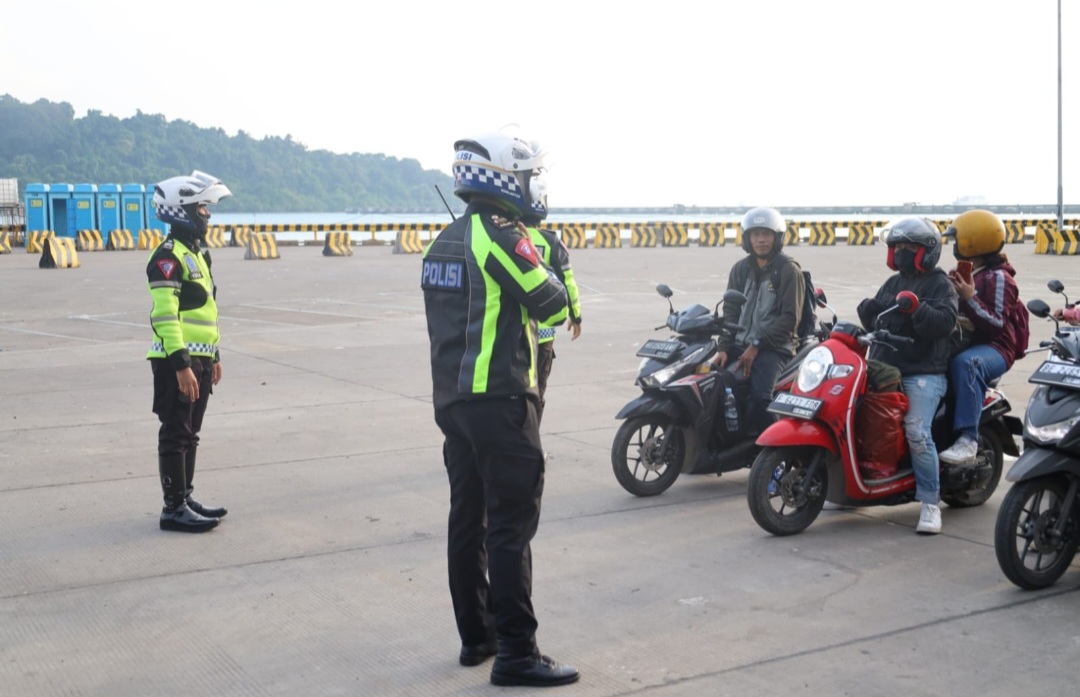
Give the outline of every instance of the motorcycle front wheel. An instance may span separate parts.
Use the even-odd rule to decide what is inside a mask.
[[[1065,514],[1069,516],[1062,535],[1058,535],[1056,531],[1068,485],[1067,478],[1060,476],[1046,476],[1014,484],[1006,495],[999,510],[995,527],[995,550],[1000,568],[1011,582],[1023,589],[1034,590],[1049,587],[1061,577],[1073,561],[1078,545],[1078,529],[1075,508]]]
[[[811,482],[808,478],[808,468],[818,448],[806,446],[794,447],[766,447],[755,459],[749,476],[747,493],[749,507],[753,517],[760,527],[773,535],[784,536],[801,532],[815,520],[823,508],[828,487],[828,474],[825,466],[819,466]]]
[[[623,488],[630,493],[642,497],[657,495],[667,490],[674,482],[681,472],[686,454],[685,438],[682,430],[674,425],[670,417],[660,414],[647,414],[629,419],[620,426],[613,442],[611,453],[611,460],[615,477]]]

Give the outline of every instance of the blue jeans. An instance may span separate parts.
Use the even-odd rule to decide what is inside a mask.
[[[959,435],[966,435],[977,441],[978,426],[982,409],[984,396],[989,381],[1001,377],[1007,370],[1006,361],[998,351],[989,345],[981,344],[972,346],[955,356],[951,362],[949,372],[955,395],[954,431]]]
[[[944,374],[908,375],[902,378],[903,388],[909,402],[909,408],[904,420],[905,433],[909,446],[916,483],[916,500],[923,503],[937,504],[940,497],[938,452],[932,437],[932,424],[934,415],[946,391],[948,382]]]

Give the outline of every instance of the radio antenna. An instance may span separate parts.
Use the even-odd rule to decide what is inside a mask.
[[[447,202],[438,185],[436,183],[435,187],[447,210],[450,215],[451,215],[452,221],[456,221],[456,218]]]

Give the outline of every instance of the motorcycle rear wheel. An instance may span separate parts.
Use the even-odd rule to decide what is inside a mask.
[[[672,485],[682,471],[687,450],[682,429],[675,426],[671,418],[661,414],[647,414],[629,419],[621,425],[614,439],[611,452],[612,469],[617,480],[626,491],[638,497],[654,496],[664,492]]]
[[[766,447],[756,458],[750,472],[747,493],[749,508],[754,519],[761,528],[774,535],[783,536],[799,533],[813,523],[823,508],[828,487],[828,474],[825,467],[818,467],[813,482],[806,481],[807,470],[817,448],[805,446],[795,447]]]
[[[1005,497],[998,514],[995,526],[995,550],[1000,568],[1012,583],[1026,590],[1035,590],[1049,587],[1059,579],[1072,563],[1078,544],[1078,530],[1076,508],[1071,511],[1062,536],[1057,536],[1052,532],[1062,513],[1061,508],[1068,486],[1067,479],[1059,476],[1047,476],[1014,484]]]
[[[942,493],[942,500],[953,508],[973,507],[985,503],[994,493],[999,483],[1003,469],[1003,448],[998,435],[989,428],[983,428],[978,435],[978,451],[976,456],[978,464],[989,464],[992,468],[991,479],[983,487],[954,494],[948,494]]]

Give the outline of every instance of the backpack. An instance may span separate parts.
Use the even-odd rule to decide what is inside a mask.
[[[805,290],[802,311],[795,331],[797,339],[802,339],[814,333],[818,329],[816,314],[817,304],[816,291],[812,281],[810,271],[802,270],[797,261],[791,258],[791,262],[803,275]],[[780,270],[777,266],[772,269],[772,282],[774,288],[779,288],[779,276]]]
[[[1015,343],[1015,360],[1023,358],[1026,354],[1029,342],[1030,335],[1029,324],[1029,312],[1025,305],[1018,298],[1011,314],[1010,320],[1014,329]]]

